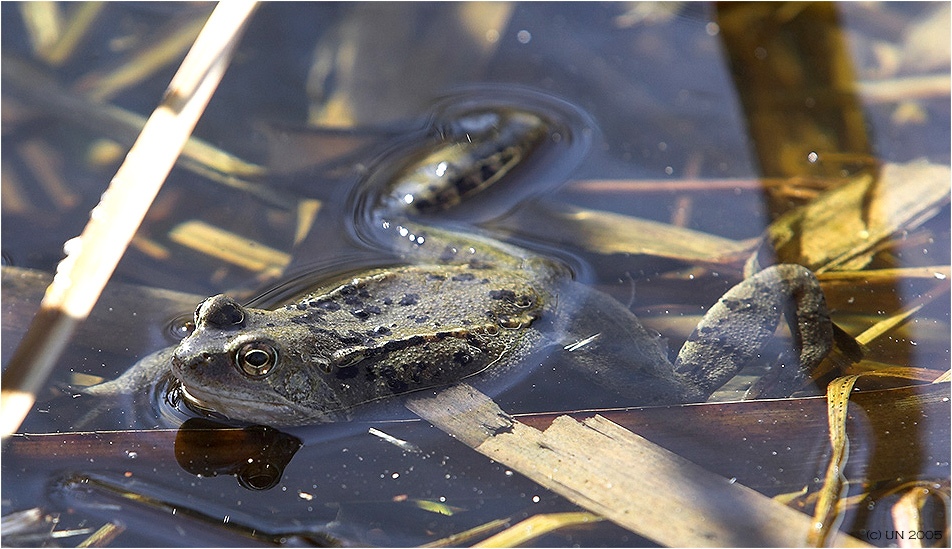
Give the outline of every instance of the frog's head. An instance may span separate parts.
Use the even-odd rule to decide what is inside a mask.
[[[181,341],[172,358],[172,372],[180,381],[186,394],[197,403],[233,419],[263,424],[282,425],[333,420],[335,412],[340,407],[332,391],[320,376],[320,369],[303,362],[314,360],[288,347],[287,342],[301,341],[307,334],[291,333],[306,329],[300,326],[274,322],[273,312],[246,308],[227,296],[218,295],[202,301],[195,313],[195,330]]]

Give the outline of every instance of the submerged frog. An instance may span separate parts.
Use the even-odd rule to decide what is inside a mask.
[[[246,308],[224,294],[208,298],[196,308],[194,331],[176,346],[148,356],[117,380],[87,389],[88,394],[105,396],[132,392],[172,369],[188,402],[238,420],[279,426],[348,420],[364,405],[419,390],[447,385],[462,380],[478,382],[508,381],[553,353],[636,405],[702,402],[763,351],[783,315],[789,318],[798,356],[786,377],[798,379],[820,362],[832,347],[832,327],[818,282],[808,270],[798,265],[774,265],[733,287],[709,310],[672,364],[660,336],[644,328],[632,312],[608,295],[576,282],[561,263],[470,229],[450,229],[420,222],[420,218],[476,196],[520,168],[525,159],[554,139],[553,121],[533,112],[511,108],[479,107],[460,111],[440,145],[409,153],[367,189],[363,233],[403,256],[403,265],[375,269],[317,289],[303,299],[274,311]]]
[[[672,364],[658,335],[645,329],[628,309],[609,296],[572,280],[568,270],[555,261],[478,233],[434,227],[413,220],[411,207],[456,201],[481,188],[480,180],[500,180],[548,136],[545,118],[531,113],[484,109],[471,114],[470,125],[481,123],[483,130],[447,137],[449,157],[422,152],[396,173],[413,175],[417,182],[399,178],[377,192],[368,225],[404,257],[407,265],[372,270],[317,290],[295,303],[274,311],[246,308],[223,294],[206,299],[195,311],[195,331],[161,357],[170,359],[172,372],[191,401],[237,420],[278,425],[302,424],[349,419],[359,406],[409,392],[445,385],[465,379],[497,379],[528,363],[528,357],[545,349],[563,354],[566,361],[588,373],[593,379],[642,405],[703,401],[760,353],[773,334],[781,316],[790,311],[799,361],[791,375],[801,375],[821,361],[831,348],[832,327],[818,282],[808,270],[798,265],[774,265],[733,287],[709,310]]]

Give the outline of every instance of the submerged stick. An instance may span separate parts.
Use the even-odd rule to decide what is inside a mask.
[[[580,506],[661,545],[674,546],[804,546],[812,526],[810,517],[775,501],[749,488],[714,474],[598,415],[580,422],[568,416],[559,416],[544,430],[538,430],[512,418],[485,395],[463,383],[437,392],[424,392],[407,400],[408,408],[461,442]],[[835,546],[870,547],[859,540],[836,530],[828,541]]]
[[[254,1],[241,1],[217,6],[172,80],[160,105],[152,114],[97,206],[91,213],[89,222],[79,237],[67,243],[67,256],[58,266],[56,276],[46,292],[41,307],[3,375],[0,399],[1,436],[5,438],[15,432],[35,402],[36,394],[43,385],[78,324],[86,318],[142,220],[222,77],[241,32],[255,5]]]

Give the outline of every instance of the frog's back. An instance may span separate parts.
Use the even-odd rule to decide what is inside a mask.
[[[491,333],[507,330],[512,331],[527,327],[540,316],[544,303],[543,292],[529,272],[500,269],[488,264],[469,264],[465,265],[414,265],[369,271],[344,283],[321,288],[295,303],[284,307],[290,314],[288,321],[298,323],[309,321],[316,326],[329,325],[342,332],[356,331],[373,338],[403,340],[418,335],[448,337],[452,335],[459,337],[475,331]]]
[[[273,314],[271,331],[287,348],[285,357],[309,357],[322,352],[321,361],[303,359],[284,364],[282,368],[319,368],[320,372],[309,371],[306,377],[313,379],[317,375],[336,397],[343,409],[394,395],[455,382],[502,363],[509,364],[512,357],[537,343],[539,337],[533,326],[544,314],[546,302],[543,292],[525,272],[469,264],[465,265],[409,266],[371,271],[338,286],[320,290]]]

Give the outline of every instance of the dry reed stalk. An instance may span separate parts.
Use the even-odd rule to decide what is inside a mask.
[[[911,317],[923,307],[950,290],[946,283],[939,283],[930,291],[924,293],[907,305],[899,312],[878,322],[860,334],[856,336],[856,341],[863,345],[867,345],[884,334],[909,321]]]
[[[71,13],[70,19],[66,22],[61,34],[43,53],[45,61],[52,66],[62,66],[75,51],[76,47],[89,31],[105,4],[101,1],[86,1],[79,4]]]
[[[292,259],[290,255],[259,242],[198,220],[189,220],[178,225],[170,231],[169,238],[174,242],[222,261],[256,272],[264,271],[270,276],[279,276]]]
[[[419,547],[462,547],[464,543],[468,542],[473,539],[485,536],[503,529],[509,527],[510,523],[509,519],[506,518],[502,519],[497,519],[462,532],[421,545]]]
[[[38,312],[2,377],[2,391],[0,395],[0,434],[4,438],[15,432],[35,402],[36,394],[45,382],[78,324],[86,318],[147,211],[221,79],[241,32],[255,5],[254,1],[242,1],[217,6],[172,80],[160,105],[152,114],[97,206],[91,213],[89,222],[80,237],[69,242],[67,257],[58,265],[56,276],[47,290]]]
[[[808,534],[807,545],[814,547],[828,547],[829,536],[836,531],[843,516],[837,512],[837,502],[845,493],[846,479],[844,471],[849,452],[849,444],[846,427],[849,396],[859,375],[849,375],[837,379],[829,384],[827,390],[829,434],[832,451],[825,477],[815,508],[811,529]]]
[[[948,97],[952,88],[952,80],[948,74],[912,76],[876,81],[857,82],[859,93],[867,102],[875,103],[891,103],[919,99]]]
[[[42,57],[60,37],[62,25],[62,15],[58,5],[54,2],[44,1],[36,1],[19,4],[22,19],[33,49],[36,54]]]
[[[742,191],[760,191],[766,189],[802,188],[818,191],[843,183],[833,178],[827,178],[804,176],[800,177],[772,178],[701,179],[697,178],[671,179],[583,179],[570,181],[566,188],[571,191],[603,193],[623,192],[638,193],[653,193],[670,194],[684,192],[723,192],[734,193]]]
[[[78,204],[81,198],[67,183],[62,170],[62,157],[54,150],[40,139],[32,139],[20,144],[17,148],[19,155],[33,176],[38,185],[52,201],[58,210],[66,210]]]
[[[463,383],[435,392],[425,391],[409,398],[406,404],[409,409],[466,445],[586,509],[661,545],[722,547],[737,546],[804,546],[812,529],[810,517],[774,501],[747,487],[715,474],[633,433],[600,415],[580,421],[562,414],[541,431],[509,416],[485,395]],[[862,541],[834,530],[827,539],[832,546],[870,547]]]
[[[71,90],[65,89],[47,73],[15,57],[5,56],[0,64],[4,82],[27,107],[41,110],[53,116],[82,126],[90,131],[101,134],[125,147],[132,144],[139,136],[147,120],[141,115],[109,103],[95,103]],[[245,161],[215,147],[199,138],[191,136],[182,151],[180,161],[192,161],[182,166],[204,175],[214,173],[233,178],[256,178],[265,174],[265,168]],[[201,167],[202,171],[195,170],[195,166]],[[237,181],[238,188],[242,188]]]
[[[126,527],[116,523],[108,522],[91,535],[77,546],[81,548],[88,547],[105,547],[110,543],[120,534],[125,531]]]
[[[92,72],[77,82],[74,88],[95,102],[105,102],[132,86],[152,76],[159,70],[168,65],[172,65],[195,40],[203,26],[200,20],[170,27],[168,34],[156,42],[146,44],[119,67],[108,73]]]
[[[560,528],[598,522],[606,520],[600,516],[586,512],[566,512],[535,515],[477,544],[472,547],[519,547]]]

